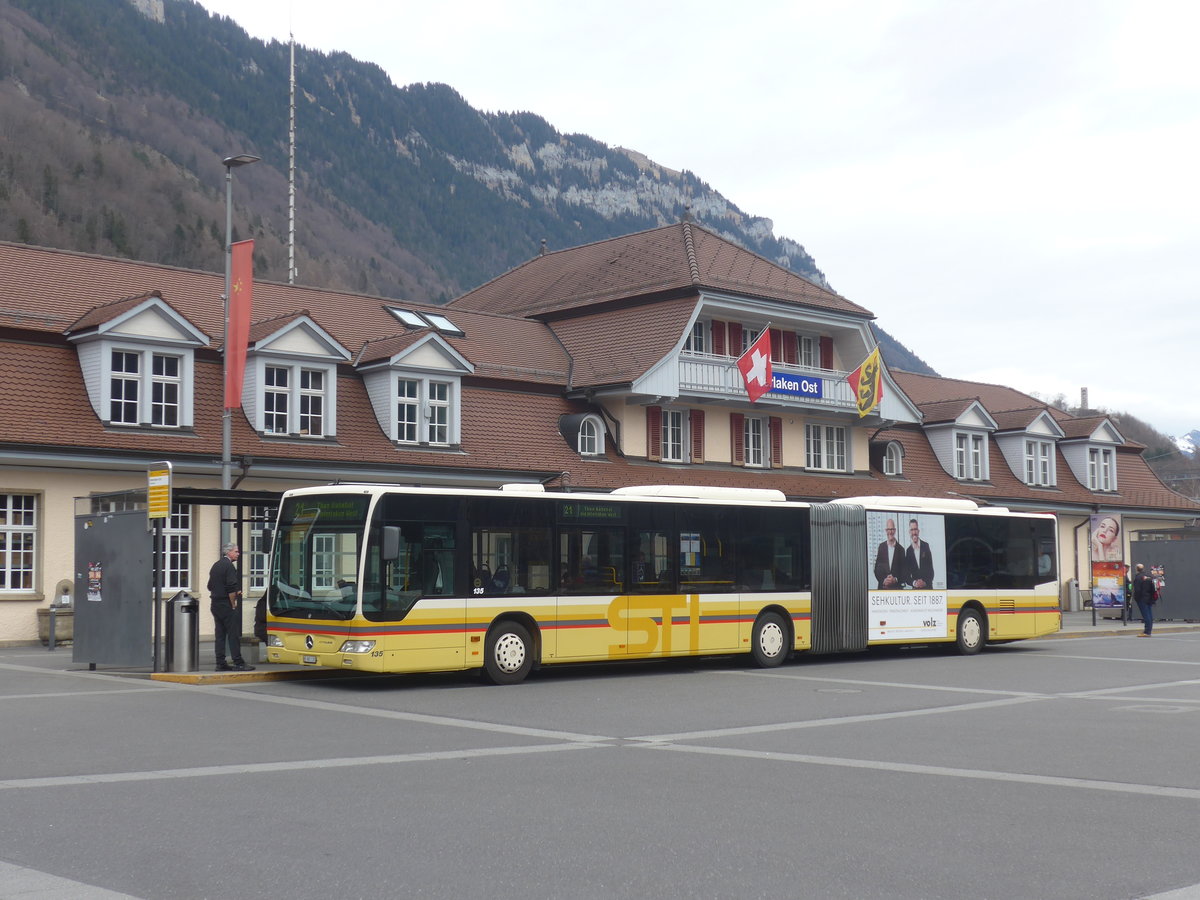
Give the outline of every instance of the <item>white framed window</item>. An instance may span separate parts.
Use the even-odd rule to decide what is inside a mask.
[[[109,421],[114,424],[135,425],[149,425],[168,428],[178,428],[184,419],[181,396],[183,380],[183,359],[180,355],[124,348],[117,348],[109,353]]]
[[[691,332],[684,348],[686,350],[697,353],[709,353],[707,335],[707,328],[704,322],[698,321],[693,324]]]
[[[314,369],[301,369],[299,391],[299,434],[306,436],[324,434],[325,381],[325,372]]]
[[[6,493],[0,495],[0,592],[33,592],[35,585],[36,542],[38,526],[38,496],[33,494]]]
[[[287,435],[312,438],[322,438],[333,434],[334,403],[332,393],[335,379],[333,366],[306,366],[302,364],[260,359],[257,364],[258,379],[256,388],[261,432],[267,435]]]
[[[457,433],[457,410],[458,396],[457,383],[426,377],[397,377],[395,391],[396,407],[395,440],[399,443],[447,446],[455,442]]]
[[[685,462],[687,424],[685,411],[680,410],[663,409],[662,416],[661,457],[663,462]]]
[[[961,480],[970,480],[979,481],[986,480],[988,476],[986,460],[986,437],[980,434],[958,433],[955,437],[955,477]]]
[[[885,447],[883,462],[883,471],[885,475],[892,476],[898,476],[903,474],[903,447],[899,442],[891,441]]]
[[[762,334],[762,328],[756,329],[744,325],[742,329],[741,347],[737,355],[742,355],[747,351]]]
[[[277,512],[274,507],[255,506],[248,508],[246,512],[248,529],[247,544],[241,557],[250,590],[264,590],[267,586],[267,570],[270,548],[264,544],[264,531],[273,525]]]
[[[599,456],[605,453],[604,437],[604,427],[597,416],[587,416],[580,424],[577,446],[579,454],[589,456]]]
[[[766,446],[765,433],[767,429],[764,419],[747,416],[744,420],[744,464],[748,467],[765,467],[769,461]]]
[[[139,413],[140,378],[140,354],[128,351],[114,350],[111,355],[110,382],[110,422],[124,424],[138,424],[140,420]]]
[[[1099,491],[1116,491],[1116,481],[1115,454],[1112,448],[1090,448],[1088,452],[1088,489]]]
[[[151,425],[177,428],[181,421],[180,413],[181,361],[179,356],[155,353],[152,356],[151,387]]]
[[[427,386],[428,394],[428,410],[427,414],[428,422],[428,440],[430,444],[444,445],[449,444],[450,385],[443,381],[430,381]]]
[[[397,390],[397,441],[404,443],[418,443],[418,426],[420,410],[420,381],[413,379],[399,379]]]
[[[818,360],[818,341],[814,337],[807,335],[798,335],[799,365],[809,368],[816,368]]]
[[[1024,462],[1025,466],[1025,483],[1031,486],[1051,486],[1055,483],[1053,461],[1053,444],[1048,441],[1026,439],[1025,444]]]
[[[288,409],[290,368],[283,366],[265,366],[264,371],[263,419],[263,432],[270,434],[287,434],[289,430],[288,425],[289,416]]]
[[[807,424],[805,428],[806,440],[806,468],[811,470],[832,471],[847,471],[846,455],[846,430],[844,426],[838,426],[814,424]]]
[[[163,572],[164,590],[176,591],[189,589],[191,584],[192,543],[191,524],[192,520],[191,506],[173,502],[170,516],[163,528],[164,547]]]

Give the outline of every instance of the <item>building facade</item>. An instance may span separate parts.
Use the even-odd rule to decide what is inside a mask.
[[[623,237],[539,256],[442,307],[272,283],[256,283],[241,407],[233,411],[230,460],[234,486],[260,504],[287,488],[339,480],[462,486],[540,483],[552,490],[607,490],[633,484],[687,484],[774,488],[797,500],[889,495],[969,498],[981,503],[1058,513],[1063,581],[1090,579],[1086,524],[1094,514],[1119,515],[1125,543],[1141,529],[1178,527],[1200,515],[1200,505],[1163,487],[1116,423],[1106,418],[1075,418],[1004,387],[884,370],[882,403],[862,418],[845,377],[872,351],[871,312],[688,221]],[[0,363],[6,388],[0,407],[0,645],[36,641],[36,613],[77,580],[73,535],[75,513],[112,492],[144,489],[149,465],[170,460],[176,487],[211,491],[221,483],[223,275],[8,244],[0,246]],[[202,594],[209,566],[219,556],[220,524],[216,508],[176,503],[165,531],[164,588]],[[775,379],[768,394],[750,404],[735,360],[767,329]],[[248,597],[264,585],[258,525],[271,511],[255,507],[243,541]]]

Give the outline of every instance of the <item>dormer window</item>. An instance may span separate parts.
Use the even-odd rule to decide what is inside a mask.
[[[1025,484],[1032,486],[1050,487],[1055,485],[1054,468],[1054,445],[1052,441],[1027,439],[1024,441]]]
[[[338,362],[348,359],[349,354],[305,313],[300,312],[253,324],[251,331],[251,342],[243,391],[243,409],[256,430],[264,435],[310,438],[330,438],[336,436],[336,387]]]
[[[957,432],[955,436],[954,474],[958,480],[983,481],[988,479],[989,475],[987,463],[987,438],[985,434]]]
[[[603,425],[597,416],[586,416],[580,424],[578,438],[578,450],[581,455],[590,456],[603,456],[605,451],[604,440],[604,430]]]
[[[110,354],[109,383],[109,421],[114,424],[178,427],[181,421],[181,385],[182,357],[172,354],[157,353],[147,349],[114,349]]]
[[[1088,488],[1097,491],[1116,491],[1116,474],[1115,453],[1112,448],[1090,448],[1088,452]]]
[[[171,429],[190,428],[193,423],[193,399],[194,350],[209,343],[207,337],[181,316],[156,293],[124,299],[95,308],[67,329],[68,339],[77,346],[81,370],[93,410],[99,419],[110,425]]]
[[[890,476],[899,476],[903,474],[903,446],[897,441],[889,441],[884,451],[883,462],[883,474]]]
[[[452,443],[451,426],[457,424],[457,381],[452,382],[424,377],[410,377],[398,376],[397,381],[397,415],[395,433],[395,441],[404,444],[426,444],[438,446],[445,446]]]

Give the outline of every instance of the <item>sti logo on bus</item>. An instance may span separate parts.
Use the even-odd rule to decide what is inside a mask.
[[[772,381],[772,393],[788,394],[810,398],[823,398],[823,379],[810,376],[797,376],[773,372]]]

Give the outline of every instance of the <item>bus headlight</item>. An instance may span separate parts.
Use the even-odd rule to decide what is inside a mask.
[[[340,653],[366,653],[372,650],[375,646],[376,641],[352,640],[345,641],[339,651]]]
[[[284,642],[281,636],[276,633],[268,633],[267,646],[270,647],[276,647],[280,648],[284,647]]]

